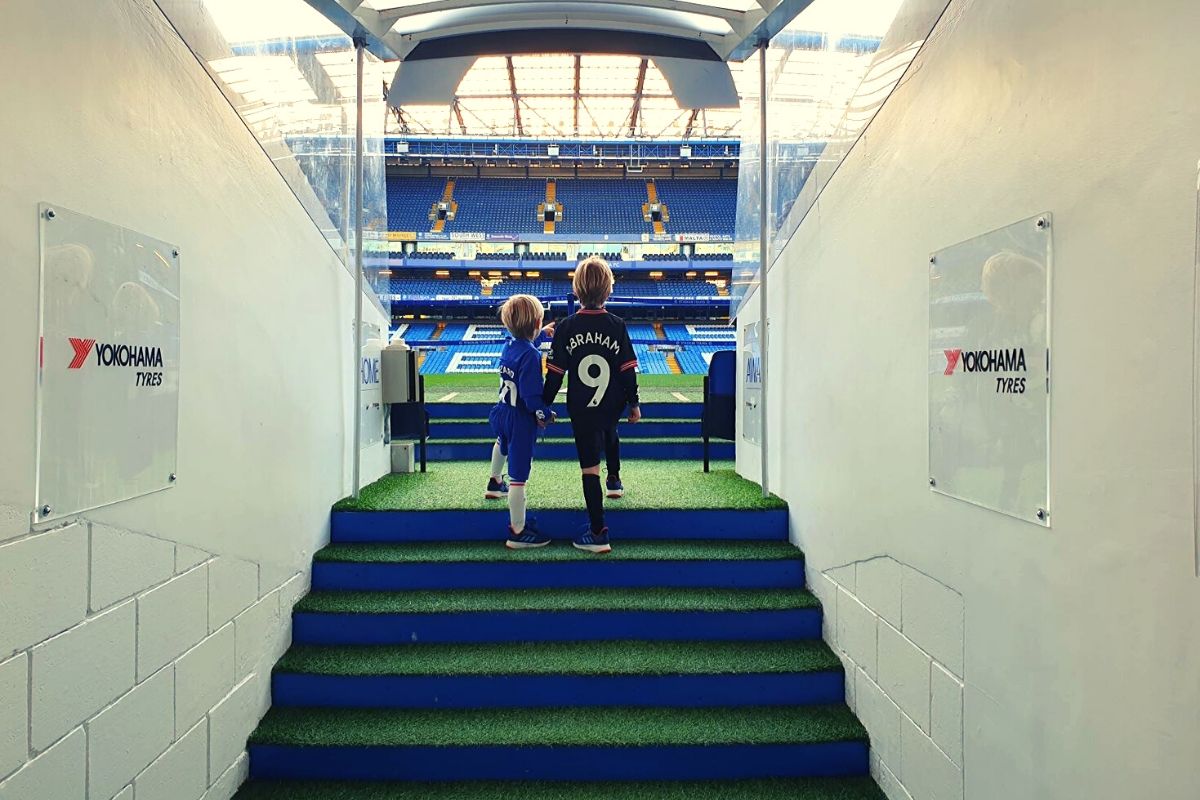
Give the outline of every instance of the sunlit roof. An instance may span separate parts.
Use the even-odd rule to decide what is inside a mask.
[[[396,65],[368,56],[364,80],[368,116],[374,127],[385,118],[387,134],[609,138],[658,138],[725,137],[738,135],[743,111],[726,108],[681,109],[653,56],[550,53],[546,54],[477,57],[458,85],[451,102],[434,105],[408,105],[389,111],[383,102],[384,87],[392,80]],[[356,75],[354,54],[336,26],[301,0],[202,0],[233,53],[210,62],[213,68],[248,104],[243,113],[266,115],[269,108],[282,134],[319,132],[333,116],[324,109],[354,103]],[[815,0],[792,25],[811,33],[814,44],[800,48],[768,50],[768,70],[775,87],[771,97],[789,107],[778,114],[792,134],[819,140],[832,134],[861,84],[886,73],[887,62],[876,64],[874,76],[867,76],[872,54],[842,45],[849,36],[877,46],[902,0]],[[472,5],[449,0],[379,0],[369,0],[361,5],[362,11],[393,12],[397,26],[410,17],[395,15],[424,8]],[[763,8],[753,0],[720,0],[714,3],[660,2],[656,4],[684,8],[709,7],[726,22],[736,14],[758,14]],[[739,96],[757,96],[757,64],[731,63],[730,70]],[[516,0],[509,7],[539,4]]]

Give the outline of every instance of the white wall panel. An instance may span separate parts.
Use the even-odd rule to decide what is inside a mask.
[[[1200,752],[1200,585],[1193,568],[1192,360],[1197,158],[1200,153],[1200,109],[1193,90],[1200,59],[1192,34],[1200,25],[1200,6],[1180,0],[1139,5],[1101,0],[1083,12],[1070,0],[954,1],[902,84],[830,183],[771,274],[768,426],[772,488],[790,502],[794,535],[816,571],[888,554],[904,565],[903,633],[963,678],[963,785],[968,799],[1154,796],[1182,800],[1200,795],[1195,753]],[[927,471],[928,256],[940,248],[1044,210],[1054,213],[1054,381],[1051,408],[1051,531],[929,492]],[[954,760],[944,761],[910,725],[899,778],[917,800],[953,791]],[[737,460],[744,475],[757,477],[758,448],[742,443]],[[928,766],[927,777],[910,783],[909,755]],[[946,630],[953,613],[948,596],[961,595],[961,623]],[[925,575],[951,594],[918,585],[916,575]],[[945,734],[937,706],[933,734]],[[855,701],[864,708],[863,682]]]

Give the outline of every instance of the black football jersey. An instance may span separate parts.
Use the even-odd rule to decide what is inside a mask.
[[[545,397],[552,399],[566,374],[568,383],[567,403],[572,419],[614,421],[622,415],[626,407],[638,404],[636,370],[638,363],[625,323],[618,317],[602,309],[583,309],[557,324],[547,365],[547,379]]]

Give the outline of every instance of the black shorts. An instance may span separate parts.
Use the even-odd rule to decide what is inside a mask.
[[[617,421],[605,424],[572,419],[573,433],[578,455],[580,467],[584,469],[595,467],[605,460],[606,453],[612,445],[618,442]]]

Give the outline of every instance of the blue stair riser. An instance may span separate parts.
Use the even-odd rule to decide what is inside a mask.
[[[700,437],[701,433],[699,422],[679,423],[669,423],[646,421],[634,425],[622,424],[619,429],[619,435],[622,441],[659,437]],[[434,423],[430,429],[431,442],[435,442],[440,439],[491,437],[495,435],[489,423],[485,421],[472,422]],[[557,423],[549,431],[560,434],[569,427],[569,422],[559,427]]]
[[[341,543],[360,542],[446,541],[502,541],[508,521],[506,504],[497,500],[495,511],[335,511],[332,515],[332,541]],[[787,509],[756,511],[721,510],[621,510],[617,500],[606,508],[606,521],[612,532],[615,547],[619,547],[620,538],[665,540],[672,539],[725,539],[785,541],[788,537]],[[556,538],[571,539],[588,520],[584,510],[539,510],[529,509],[544,533]]]
[[[380,708],[542,708],[588,706],[685,707],[707,707],[809,705],[841,704],[845,701],[843,671],[803,673],[675,675],[495,675],[350,676],[276,673],[272,681],[272,697],[274,706]]]
[[[637,439],[626,439],[621,442],[621,459],[666,460],[687,460],[700,461],[703,457],[703,446],[700,442],[654,443],[641,441]],[[450,444],[432,438],[428,442],[428,461],[477,461],[485,464],[490,452],[490,446],[482,443]],[[578,456],[573,441],[540,441],[534,447],[534,459],[555,460],[576,460]],[[733,442],[713,441],[710,445],[710,459],[732,461],[735,457],[735,446]]]
[[[479,418],[486,419],[495,403],[470,403],[436,402],[436,397],[432,397],[427,394],[426,400],[427,404],[426,408],[431,418],[442,419],[452,418],[465,419]],[[700,419],[704,405],[700,402],[681,402],[679,403],[644,403],[640,406],[643,417],[649,420],[656,418],[669,419]],[[564,419],[567,415],[566,406],[561,398],[552,406]],[[699,397],[700,393],[696,391],[689,392],[684,391],[685,396]]]
[[[426,747],[308,747],[277,745],[252,745],[250,749],[251,779],[402,781],[503,780],[691,780],[775,777],[824,777],[862,775],[868,771],[868,743],[864,741],[801,744],[625,747]]]
[[[674,641],[815,639],[821,637],[821,612],[819,608],[735,612],[672,612],[644,611],[546,612],[477,612],[426,614],[356,614],[298,612],[294,615],[293,641],[298,644],[337,645],[372,645],[418,643],[640,640]]]
[[[567,588],[575,586],[636,588],[649,587],[793,588],[805,586],[804,562],[799,559],[762,560],[628,561],[609,560],[581,554],[578,560],[555,562],[514,562],[353,563],[316,561],[313,565],[312,586],[314,590],[376,590],[501,588]]]

